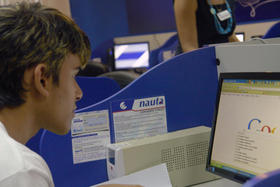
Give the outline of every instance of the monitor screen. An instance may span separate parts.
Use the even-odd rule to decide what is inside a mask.
[[[116,70],[123,69],[127,69],[144,68],[148,68],[149,66],[149,43],[147,42],[143,42],[139,43],[134,43],[120,44],[116,44],[114,47],[114,67]]]
[[[236,36],[240,42],[244,42],[245,40],[245,33],[243,32],[239,32],[235,33]]]
[[[254,176],[280,168],[280,151],[279,147],[280,139],[280,73],[220,73],[219,88],[217,99],[216,112],[212,131],[207,166],[207,170],[214,173],[229,179],[242,183]]]

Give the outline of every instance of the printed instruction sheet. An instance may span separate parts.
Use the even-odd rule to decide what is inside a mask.
[[[100,111],[95,111],[80,113],[76,114],[72,122],[71,132],[72,134],[72,143],[73,159],[73,163],[76,164],[85,162],[98,160],[106,158],[106,145],[110,143],[109,120],[108,114],[108,110],[102,110]]]
[[[111,105],[113,114],[113,118],[115,138],[115,142],[120,142],[132,139],[139,138],[161,134],[167,133],[166,107],[166,102],[164,96],[159,96],[157,97],[153,97],[138,99],[129,99],[118,101],[112,102]]]

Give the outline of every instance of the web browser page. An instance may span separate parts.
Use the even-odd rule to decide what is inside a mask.
[[[239,172],[250,177],[276,169],[280,167],[280,150],[278,147],[280,143],[280,81],[270,80],[241,80],[225,79],[223,82],[216,124],[215,135],[212,152],[211,165],[235,172]]]

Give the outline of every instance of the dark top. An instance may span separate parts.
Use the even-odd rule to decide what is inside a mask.
[[[228,34],[220,34],[216,29],[213,15],[210,12],[210,8],[208,4],[207,0],[197,0],[198,6],[196,12],[196,21],[197,27],[198,41],[198,45],[199,47],[203,47],[204,45],[229,42],[228,37],[231,36],[234,30],[236,25],[235,22],[235,17],[234,13],[235,9],[235,1],[233,0],[227,0],[231,8],[232,12],[233,22],[231,30]],[[221,5],[212,6],[216,9],[226,10],[226,4]],[[227,20],[220,22],[223,28],[227,28]],[[181,47],[180,45],[178,51],[180,54]],[[174,2],[176,0],[173,0],[173,4]]]
[[[198,41],[199,47],[210,44],[221,43],[228,42],[228,37],[231,36],[234,30],[236,25],[235,22],[235,18],[234,13],[235,7],[234,0],[228,0],[228,2],[232,10],[233,22],[231,30],[228,34],[220,34],[216,29],[213,15],[210,12],[210,8],[207,2],[207,0],[197,0],[198,4],[198,7],[196,13],[196,21],[197,25]],[[221,5],[213,6],[216,9],[226,10],[226,4]],[[223,28],[227,28],[227,20],[220,22]]]

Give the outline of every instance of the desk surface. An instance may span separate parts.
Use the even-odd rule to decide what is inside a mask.
[[[192,186],[193,187],[240,187],[243,185],[241,184],[236,182],[223,178],[221,179],[220,179],[204,183]]]

